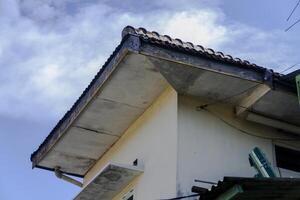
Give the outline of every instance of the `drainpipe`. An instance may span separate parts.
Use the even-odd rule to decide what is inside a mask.
[[[80,186],[78,187],[83,187],[83,184],[80,182],[70,177],[63,174],[64,173],[60,171],[60,167],[56,167],[54,170],[54,172],[57,178],[64,180],[75,185]]]

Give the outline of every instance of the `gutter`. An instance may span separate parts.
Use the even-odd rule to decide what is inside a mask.
[[[61,170],[60,172],[60,167],[55,167],[54,172],[56,177],[63,180],[73,184],[80,187],[83,187],[83,183],[81,183],[81,182],[74,179],[68,176],[64,175],[64,174]]]

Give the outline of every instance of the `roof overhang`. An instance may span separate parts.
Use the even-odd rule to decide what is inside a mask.
[[[125,33],[122,41],[87,88],[69,111],[57,125],[39,148],[31,157],[33,166],[51,170],[58,166],[62,171],[73,175],[84,176],[94,164],[122,135],[125,131],[153,102],[170,84],[179,94],[203,97],[211,101],[218,101],[226,99],[228,103],[236,105],[249,95],[247,91],[254,89],[258,86],[264,84],[269,86],[271,90],[261,93],[260,97],[250,101],[251,103],[247,110],[284,121],[299,126],[300,122],[300,110],[297,103],[296,93],[294,89],[275,80],[273,72],[264,68],[252,66],[246,61],[223,59],[212,53],[202,54],[193,49],[178,45],[170,44],[134,33],[125,29]],[[236,97],[227,99],[232,96]]]
[[[143,173],[142,169],[136,166],[129,166],[118,164],[110,163],[104,167],[82,190],[73,200],[82,200],[86,199],[91,200],[110,200],[121,191],[132,181],[138,176]]]
[[[74,174],[79,176],[83,176],[95,162],[100,157],[120,138],[125,131],[151,104],[168,86],[167,82],[148,59],[144,56],[137,53],[133,48],[137,41],[135,37],[129,37],[127,40],[123,41],[117,50],[102,69],[101,73],[97,75],[93,81],[84,93],[75,104],[71,110],[69,115],[65,117],[52,133],[46,141],[35,154],[32,158],[33,164],[39,167],[45,167],[52,169],[58,166],[65,173]]]
[[[251,112],[257,114],[276,120],[279,120],[298,127],[296,134],[300,132],[300,111],[297,99],[296,80],[287,80],[285,76],[281,76],[267,69],[256,67],[243,66],[238,63],[227,63],[223,60],[219,61],[211,57],[204,58],[193,54],[192,50],[188,56],[180,50],[175,51],[160,45],[146,44],[141,47],[141,54],[148,56],[150,61],[155,65],[166,79],[179,93],[199,97],[203,97],[214,102],[225,102],[236,106],[236,109],[241,108],[247,112],[238,115],[245,117]],[[248,101],[248,105],[243,103]]]

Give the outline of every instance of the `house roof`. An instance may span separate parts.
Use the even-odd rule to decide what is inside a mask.
[[[75,166],[62,168],[63,172],[75,175],[83,176],[93,164],[118,138],[123,131],[147,108],[167,84],[171,84],[178,92],[196,96],[204,96],[210,99],[233,95],[233,91],[242,91],[259,83],[266,83],[283,89],[277,91],[266,98],[268,102],[276,96],[278,105],[284,101],[290,105],[295,105],[294,98],[296,89],[294,85],[282,79],[282,75],[275,73],[271,70],[238,58],[233,57],[189,42],[183,42],[179,39],[173,39],[166,35],[161,35],[156,32],[150,32],[143,28],[136,29],[128,25],[122,32],[122,40],[89,85],[71,108],[57,124],[39,147],[31,156],[32,166],[52,170],[54,165],[67,163],[56,163],[62,155],[66,161],[82,163]],[[87,152],[80,152],[80,156],[53,151],[63,140],[72,140],[65,136],[67,131],[77,135],[78,129],[103,133],[101,127],[96,130],[89,124],[85,118],[89,118],[91,114],[86,114],[98,98],[102,99],[97,108],[112,102],[123,108],[125,114],[129,112],[133,115],[125,120],[113,115],[111,111],[105,110],[98,113],[106,124],[111,124],[111,120],[120,120],[121,125],[117,131],[111,127],[106,127],[105,134],[115,136],[117,138],[110,138],[101,152],[98,148],[94,155],[86,156]],[[117,91],[121,88],[132,95],[126,100],[108,91]],[[123,78],[132,75],[138,71],[141,76],[139,80],[131,80]],[[286,120],[297,124],[300,114],[296,113],[297,119],[287,115]],[[258,112],[269,113],[273,112],[258,104]],[[291,106],[291,110],[282,108],[282,112],[292,113],[297,111]],[[147,90],[147,94],[141,95],[136,93]],[[272,101],[272,108],[279,106]],[[228,83],[226,87],[222,86],[224,81]],[[124,108],[124,105],[131,105],[131,108]],[[140,67],[140,63],[145,64],[144,68]],[[289,95],[281,91],[290,91]],[[73,168],[82,168],[78,172]],[[279,119],[281,114],[274,117]],[[267,102],[261,101],[263,106]],[[200,75],[204,77],[199,80]]]
[[[272,199],[291,200],[295,200],[300,198],[300,179],[296,178],[254,178],[232,177],[224,177],[223,181],[218,182],[217,186],[214,186],[209,190],[201,194],[199,200],[212,200],[217,199],[220,195],[224,194],[229,191],[234,187],[239,186],[241,190],[237,191],[234,199],[239,200],[249,199],[262,200]]]
[[[221,52],[220,51],[216,51],[210,48],[206,48],[200,45],[195,45],[190,42],[185,42],[178,38],[174,39],[167,35],[162,35],[154,31],[148,31],[144,28],[135,28],[128,26],[123,29],[122,34],[122,38],[126,37],[129,34],[137,35],[141,39],[146,42],[152,43],[158,45],[160,45],[166,48],[170,48],[173,50],[177,50],[186,52],[191,54],[195,54],[199,56],[204,56],[210,59],[213,59],[219,61],[225,62],[231,64],[236,64],[244,67],[248,67],[257,70],[265,70],[265,68],[257,65],[246,60],[243,60]]]

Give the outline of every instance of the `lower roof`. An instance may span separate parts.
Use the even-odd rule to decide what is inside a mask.
[[[199,200],[214,200],[218,199],[222,195],[229,194],[230,191],[232,196],[233,194],[235,200],[266,200],[270,199],[285,200],[300,200],[300,178],[254,178],[232,177],[224,177],[223,181],[218,182],[217,186],[214,186],[209,190],[201,194]]]

